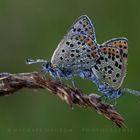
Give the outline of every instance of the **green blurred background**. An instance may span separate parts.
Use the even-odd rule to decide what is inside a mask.
[[[129,38],[129,60],[127,74],[127,76],[122,86],[140,90],[139,82],[140,82],[139,70],[140,68],[139,64],[140,54],[139,40],[140,32],[140,7],[139,9],[140,1],[138,0],[69,0],[0,0],[0,72],[10,72],[14,73],[23,72],[41,71],[38,64],[34,65],[25,65],[24,61],[28,58],[36,59],[37,58],[50,59],[53,52],[59,42],[66,32],[69,27],[78,16],[85,14],[89,16],[94,23],[98,44],[114,37],[123,36]],[[134,96],[127,94],[117,101],[117,109],[124,117],[128,128],[122,130],[118,128],[108,120],[102,116],[97,114],[94,110],[75,107],[72,111],[70,107],[55,96],[44,90],[35,91],[28,89],[24,89],[11,96],[5,97],[0,97],[0,140],[13,140],[18,139],[22,140],[53,139],[65,139],[69,140],[74,139],[105,139],[103,140],[112,139],[126,139],[139,138],[140,124],[140,99]],[[78,78],[76,80],[83,91],[87,93],[95,92],[98,93],[96,86],[89,81]]]

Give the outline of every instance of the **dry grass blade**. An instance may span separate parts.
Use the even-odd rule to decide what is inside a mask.
[[[124,119],[121,116],[115,109],[113,106],[106,103],[100,100],[100,96],[96,94],[85,95],[78,90],[74,89],[67,85],[62,84],[58,82],[47,79],[43,76],[38,73],[34,72],[36,73],[22,73],[16,74],[4,73],[0,73],[0,95],[2,96],[11,94],[22,88],[30,88],[37,89],[41,88],[43,89],[47,89],[58,96],[59,97],[67,103],[72,106],[74,104],[78,105],[82,107],[89,107],[93,108],[99,113],[103,115],[107,118],[111,120],[120,128],[125,127],[124,123]]]

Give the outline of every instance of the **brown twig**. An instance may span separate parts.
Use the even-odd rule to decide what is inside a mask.
[[[70,86],[66,85],[60,83],[46,78],[38,73],[34,72],[35,73],[22,73],[16,74],[4,73],[0,73],[0,94],[1,96],[8,95],[17,91],[23,88],[30,88],[37,89],[41,88],[43,89],[47,89],[58,96],[59,97],[67,103],[72,106],[74,104],[78,105],[82,107],[89,107],[93,108],[99,113],[103,115],[107,118],[111,120],[120,128],[125,127],[124,123],[124,119],[121,116],[115,109],[113,106],[106,103],[100,100],[100,96],[96,94],[94,94],[86,95],[80,92],[79,90],[71,88]]]

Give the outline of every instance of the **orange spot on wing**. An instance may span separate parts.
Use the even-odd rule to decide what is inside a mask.
[[[82,41],[85,39],[83,38],[85,37],[81,36],[78,38]]]
[[[120,40],[116,41],[110,44],[114,47],[117,47],[122,48],[124,46],[128,46],[128,45],[127,41],[123,40],[119,41]]]
[[[93,43],[91,40],[90,40],[86,43],[91,47]]]
[[[103,47],[103,49],[102,47],[100,51],[103,53],[104,53],[108,52],[108,48]]]
[[[100,57],[97,55],[97,49],[96,49],[94,50],[93,50],[91,55],[92,55],[95,60],[96,60]]]

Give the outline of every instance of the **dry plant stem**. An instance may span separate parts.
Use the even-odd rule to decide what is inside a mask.
[[[47,89],[59,97],[64,101],[70,105],[72,106],[74,104],[78,105],[81,107],[88,107],[93,108],[99,113],[103,115],[107,118],[115,123],[119,128],[125,127],[124,123],[124,119],[121,116],[115,109],[113,106],[106,103],[100,100],[100,96],[96,94],[85,95],[78,90],[76,89],[74,89],[67,85],[59,83],[58,81],[54,81],[50,79],[48,79],[40,74],[36,72],[32,72],[34,73],[22,73],[16,74],[4,73],[0,73],[0,95],[2,96],[11,94],[23,88],[42,89]]]

